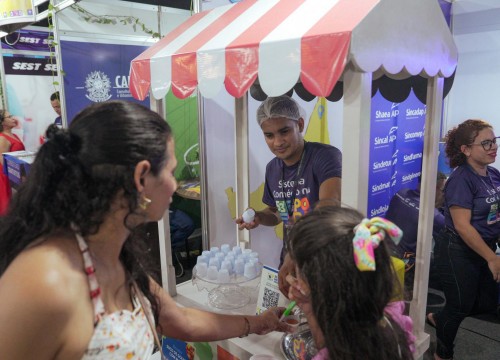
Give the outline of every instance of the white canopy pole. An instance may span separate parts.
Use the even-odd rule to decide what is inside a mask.
[[[249,187],[249,155],[248,116],[248,91],[240,98],[235,98],[235,146],[236,154],[235,158],[236,180],[236,216],[241,215],[249,205],[250,192]],[[245,230],[239,230],[236,227],[236,236],[238,247],[247,248],[251,247],[250,238],[250,232]]]
[[[370,132],[371,93],[372,79],[372,74],[357,72],[351,69],[346,69],[344,76],[344,98],[342,160],[342,186],[341,197],[342,203],[358,210],[362,213],[366,213],[368,200],[368,176],[369,166]]]
[[[160,259],[161,273],[162,287],[172,296],[176,296],[176,288],[175,269],[172,262],[171,235],[170,237],[169,209],[167,209],[162,218],[158,223],[158,231],[159,245]],[[150,94],[150,103],[151,109],[161,115],[165,114],[164,103],[164,99],[157,100]]]
[[[430,256],[432,244],[432,234],[434,215],[436,184],[438,156],[442,108],[443,88],[444,80],[440,77],[434,77],[428,80],[427,91],[427,107],[425,125],[423,157],[421,178],[420,209],[419,213],[415,273],[413,297],[410,307],[410,315],[413,321],[415,335],[417,339],[415,358],[420,358],[429,347],[430,341],[429,334],[424,332],[430,263]]]

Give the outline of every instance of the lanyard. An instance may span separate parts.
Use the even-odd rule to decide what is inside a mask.
[[[293,186],[291,200],[291,207],[289,207],[287,200],[287,198],[285,198],[285,204],[289,218],[289,219],[292,217],[293,213],[295,198],[296,196],[297,184],[300,177],[301,172],[303,165],[303,161],[305,157],[306,149],[306,145],[307,143],[304,139],[304,146],[296,173],[293,180]],[[281,184],[283,185],[285,182],[284,175],[285,169],[285,165],[283,161],[282,160],[282,165]]]
[[[473,167],[468,164],[469,168],[474,174],[478,176],[484,186],[486,191],[489,196],[495,196],[496,200],[499,201],[499,199],[497,189],[493,180],[491,177],[491,175],[487,170],[487,174],[486,176],[489,180],[490,185],[489,183],[488,185],[486,181],[484,181],[484,177],[479,174]]]

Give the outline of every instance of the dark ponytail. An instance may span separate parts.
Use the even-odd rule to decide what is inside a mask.
[[[31,243],[59,229],[70,230],[72,225],[76,226],[83,236],[96,233],[108,214],[111,206],[118,193],[127,200],[130,215],[137,211],[138,197],[133,178],[136,164],[144,159],[150,161],[152,175],[158,175],[168,159],[166,152],[168,139],[171,135],[171,128],[158,114],[136,103],[120,101],[110,101],[89,106],[75,117],[68,130],[60,129],[53,125],[48,128],[46,133],[47,141],[39,150],[26,180],[12,200],[7,215],[0,218],[0,276],[17,255]],[[120,258],[125,268],[151,302],[156,318],[158,314],[157,303],[149,289],[149,281],[142,249],[144,241],[134,241],[132,234],[124,245]],[[129,227],[125,217],[125,226]]]

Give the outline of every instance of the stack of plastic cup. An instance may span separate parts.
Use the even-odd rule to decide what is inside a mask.
[[[221,247],[221,252],[222,252],[226,255],[228,254],[230,250],[230,246],[227,244],[223,244]]]
[[[215,257],[216,258],[219,260],[219,263],[223,263],[221,262],[225,259],[226,255],[222,252],[220,252],[216,254]]]
[[[237,275],[243,275],[244,271],[244,268],[245,264],[243,259],[238,259],[236,260],[235,261],[234,270]]]
[[[221,271],[225,269],[229,271],[228,272],[230,275],[232,272],[232,266],[231,262],[227,260],[223,260],[221,264],[220,272]]]
[[[253,264],[249,262],[244,265],[244,274],[245,278],[250,279],[252,279],[256,277],[257,276],[257,272],[254,264]]]
[[[255,267],[257,273],[261,273],[260,272],[262,269],[261,264],[259,262],[258,258],[251,258],[249,261],[249,263],[253,264]]]
[[[209,266],[207,272],[207,279],[210,280],[214,281],[218,279],[218,270],[216,266]]]
[[[242,251],[240,247],[238,246],[234,246],[232,250],[236,256],[242,253]]]
[[[197,276],[202,277],[202,278],[207,276],[208,267],[207,263],[203,262],[201,262],[196,265],[196,270]]]
[[[219,248],[215,246],[213,247],[211,247],[210,250],[211,256],[215,256],[219,251]]]
[[[222,244],[220,248],[215,246],[210,248],[210,252],[206,250],[197,258],[196,275],[200,278],[219,283],[230,283],[234,279],[243,278],[248,279],[252,279],[258,276],[262,269],[262,267],[259,261],[258,253],[248,249],[243,250],[239,247],[235,246],[231,249],[228,244]]]
[[[211,259],[210,257],[209,264],[208,264],[210,267],[213,266],[218,270],[220,269],[220,264],[218,259],[214,257],[212,257]]]
[[[222,269],[218,272],[218,276],[217,281],[219,283],[229,283],[230,281],[230,275],[227,269]]]

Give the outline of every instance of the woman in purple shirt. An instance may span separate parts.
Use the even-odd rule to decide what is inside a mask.
[[[427,314],[427,322],[436,327],[437,345],[435,360],[453,358],[454,341],[459,327],[464,318],[470,315],[491,311],[496,308],[498,296],[498,286],[496,282],[500,282],[500,259],[495,253],[500,232],[500,171],[488,165],[495,161],[498,147],[495,135],[491,125],[481,120],[467,120],[448,132],[447,136],[446,151],[450,167],[455,168],[445,186],[445,228],[436,241],[436,264],[442,283],[447,303],[441,312]]]

